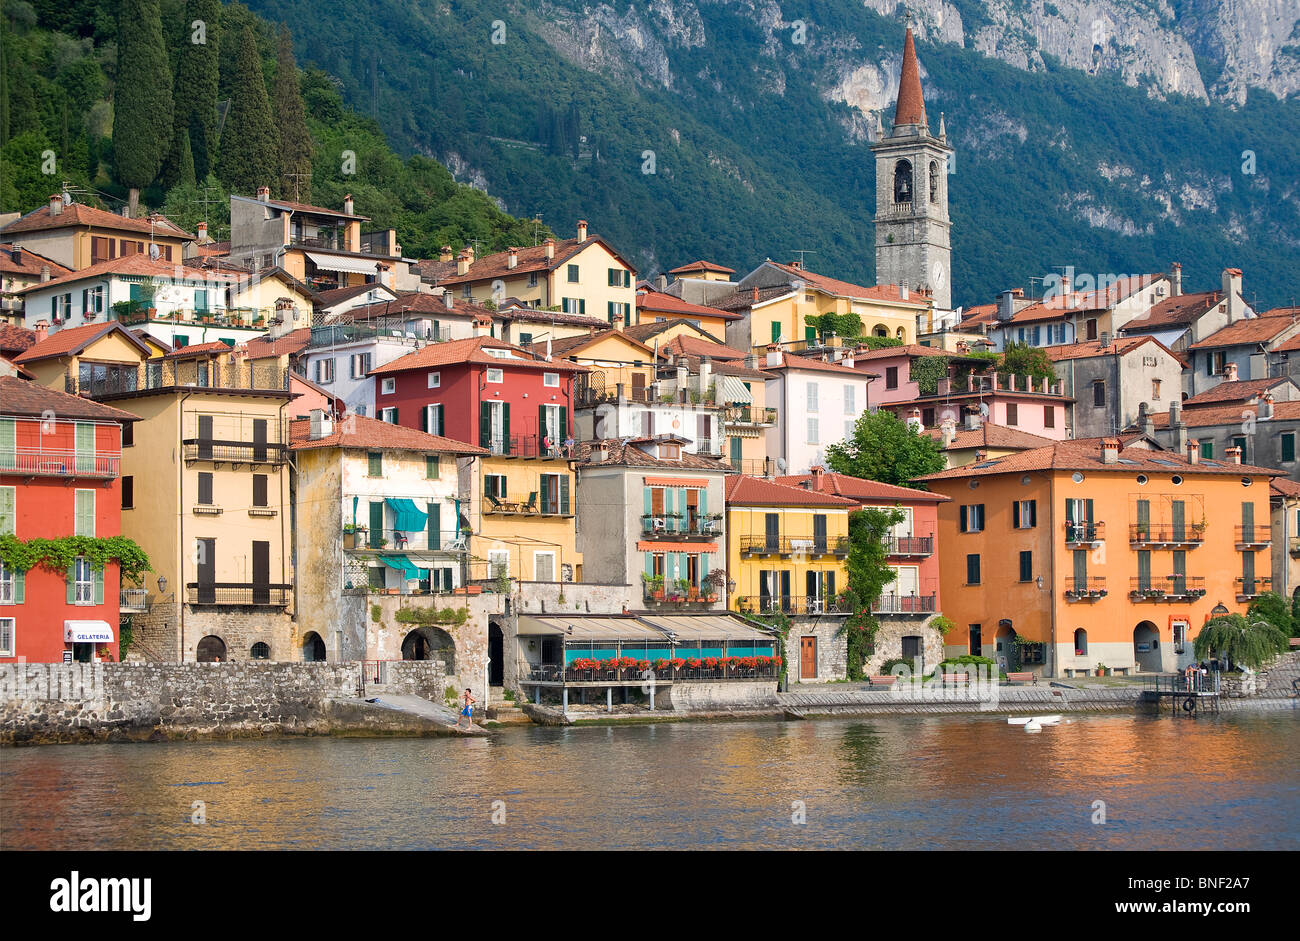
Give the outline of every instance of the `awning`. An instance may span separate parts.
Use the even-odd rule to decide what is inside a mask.
[[[377,261],[340,256],[319,254],[307,251],[306,256],[319,268],[329,271],[351,273],[377,274],[378,268]]]
[[[112,628],[105,620],[65,620],[64,624],[65,636],[65,642],[88,643],[112,643],[114,639]]]
[[[746,624],[737,619],[723,615],[676,615],[672,616],[642,615],[640,619],[661,630],[673,633],[679,641],[711,640],[744,641],[760,640],[770,642],[774,639],[774,635]]]
[[[409,579],[421,579],[421,570],[411,563],[409,559],[403,555],[385,555],[380,557],[382,562],[389,567],[399,571],[403,573],[404,578]]]
[[[419,532],[425,528],[427,517],[426,513],[418,509],[412,499],[402,498],[387,498],[386,501],[390,508],[395,512],[396,518],[393,529],[400,532]]]
[[[718,548],[717,543],[686,543],[644,540],[637,543],[637,552],[680,552],[694,554],[716,552]]]
[[[682,478],[668,477],[646,476],[644,482],[646,486],[661,487],[704,488],[708,486],[709,480],[702,478]]]
[[[666,642],[666,635],[634,618],[583,616],[563,617],[551,617],[519,616],[517,633],[521,636],[564,635],[567,640],[585,642],[589,641]]]

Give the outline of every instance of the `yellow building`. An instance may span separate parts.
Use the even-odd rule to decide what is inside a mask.
[[[741,319],[741,315],[733,312],[688,302],[672,294],[644,289],[637,293],[637,323],[643,323],[682,320],[697,326],[718,342],[724,342],[727,326],[731,322]]]
[[[139,543],[151,559],[147,613],[133,615],[133,658],[168,661],[199,660],[299,659],[294,640],[286,411],[291,397],[288,372],[275,363],[234,362],[225,343],[206,344],[150,359],[148,347],[119,324],[111,323],[63,330],[30,348],[20,359],[42,385],[107,402],[141,418],[124,437],[122,457],[122,533]]]
[[[646,401],[647,392],[654,380],[654,354],[650,347],[625,335],[621,330],[612,329],[603,332],[567,338],[552,343],[549,348],[553,355],[590,368],[590,373],[577,376],[576,405],[583,406],[618,398],[620,387],[623,396],[634,401]]]
[[[194,240],[196,235],[184,231],[159,213],[145,218],[128,218],[118,214],[73,202],[65,202],[61,196],[51,196],[48,205],[21,217],[0,230],[0,240],[38,253],[68,269],[78,270],[113,259],[142,254],[167,262],[181,263],[186,244]]]

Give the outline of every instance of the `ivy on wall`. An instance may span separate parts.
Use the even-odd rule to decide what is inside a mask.
[[[39,566],[64,574],[72,567],[77,557],[84,557],[96,570],[103,570],[110,562],[116,562],[124,579],[139,583],[142,574],[152,569],[146,553],[136,542],[125,536],[102,537],[70,536],[51,539],[39,537],[24,541],[11,534],[0,535],[0,560],[6,567],[25,572]]]
[[[925,356],[914,358],[911,362],[909,371],[910,379],[916,382],[921,395],[937,395],[939,381],[947,376],[949,364],[949,356]]]

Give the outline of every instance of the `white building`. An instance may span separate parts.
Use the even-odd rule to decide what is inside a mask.
[[[852,436],[855,421],[867,408],[867,373],[841,365],[774,351],[768,353],[762,369],[774,375],[766,383],[766,406],[776,408],[776,425],[767,432],[768,452],[777,462],[778,470],[784,474],[808,474],[812,467],[826,465],[826,446]]]

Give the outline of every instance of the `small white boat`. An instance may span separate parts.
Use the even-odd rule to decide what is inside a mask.
[[[1023,727],[1025,732],[1030,733],[1038,733],[1042,731],[1042,727],[1040,723],[1031,720],[1025,723]]]
[[[1030,723],[1036,723],[1041,726],[1046,725],[1056,725],[1061,723],[1062,716],[1058,714],[1056,715],[1051,715],[1032,717],[1008,717],[1007,721],[1009,725],[1026,725]]]

